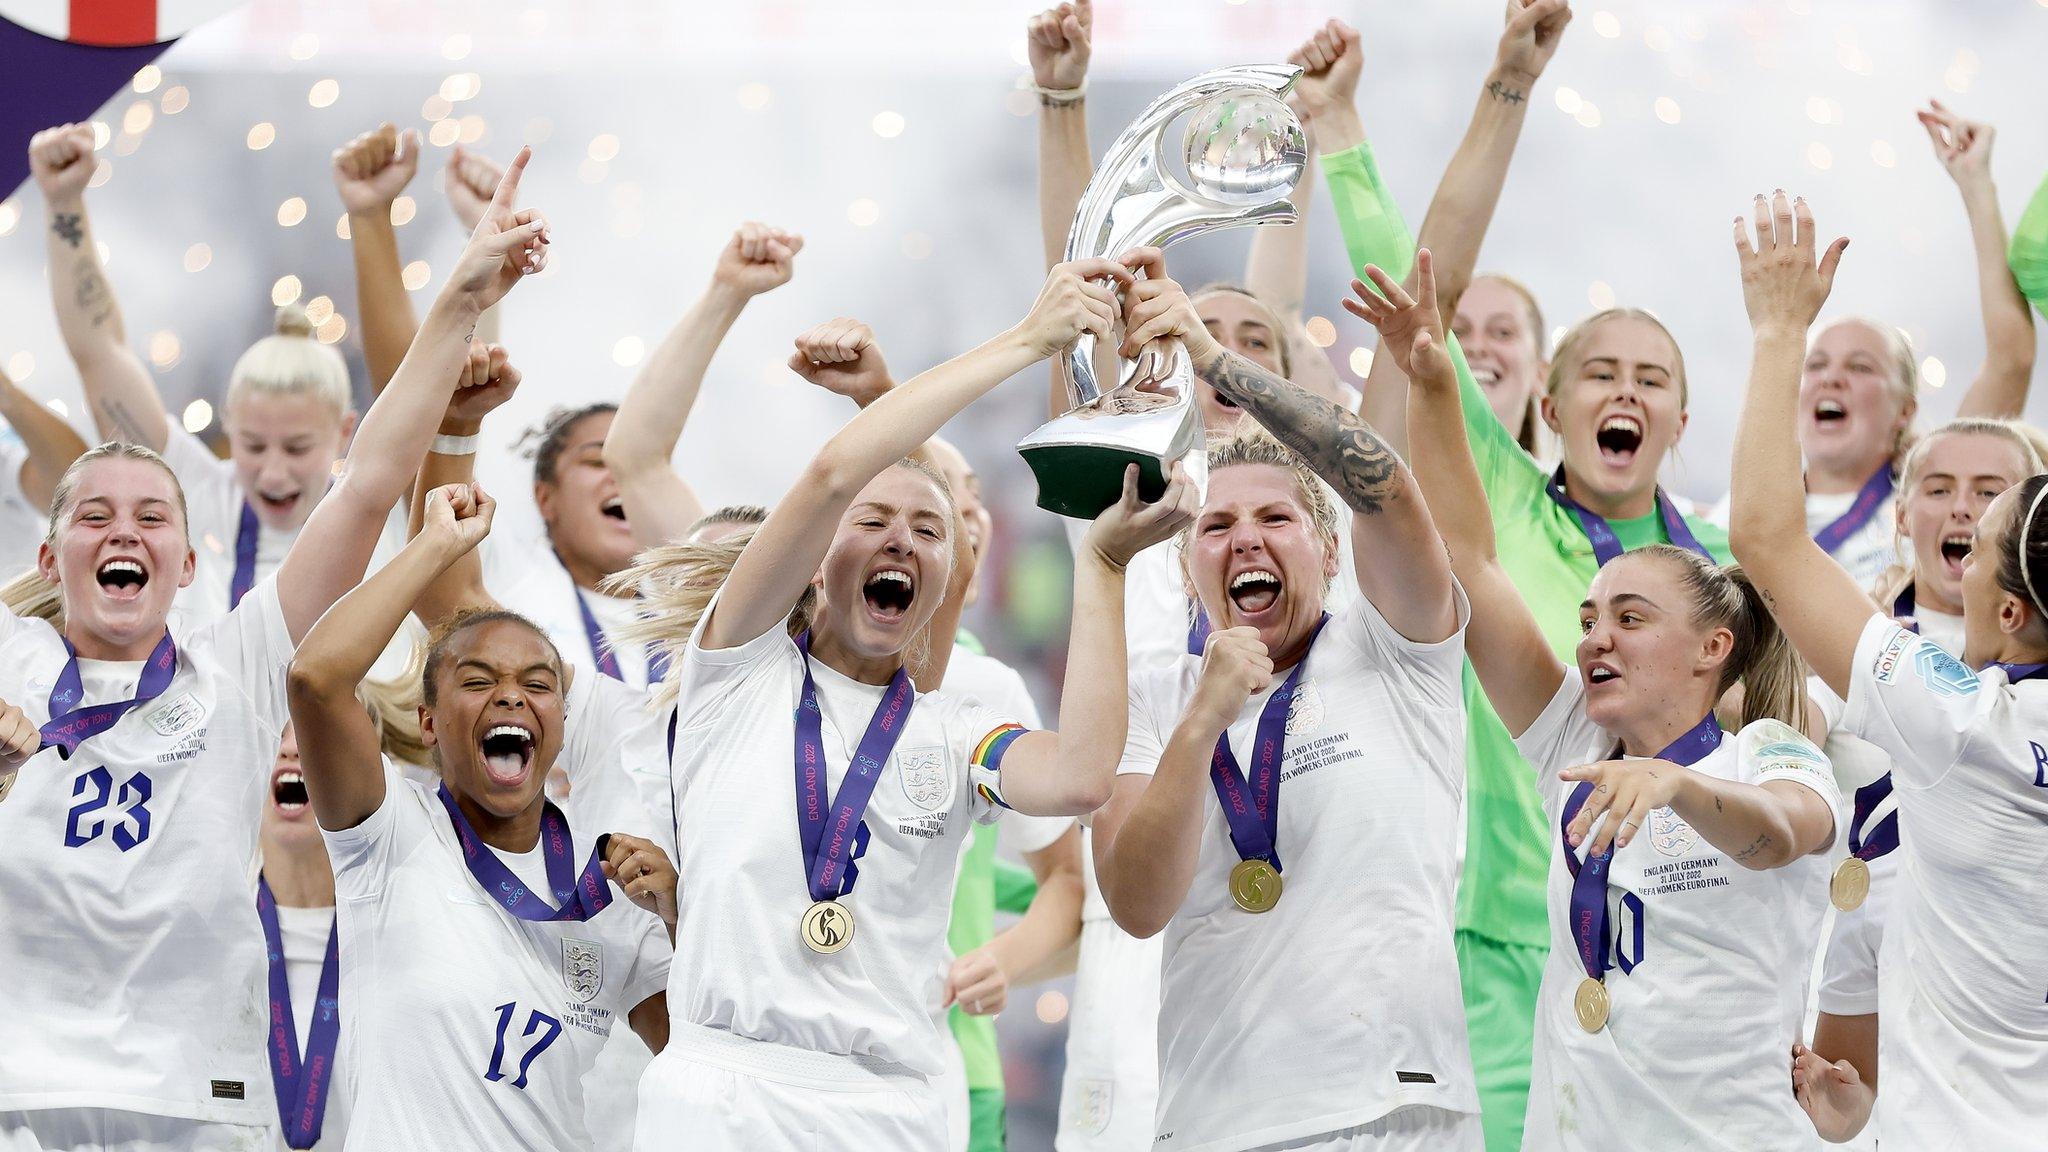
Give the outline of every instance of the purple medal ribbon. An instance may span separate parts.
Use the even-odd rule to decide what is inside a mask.
[[[1230,747],[1228,730],[1218,738],[1212,757],[1211,780],[1223,812],[1234,849],[1242,860],[1264,859],[1278,872],[1283,871],[1277,848],[1278,793],[1284,750],[1287,718],[1314,643],[1329,617],[1326,612],[1312,631],[1302,657],[1262,708],[1256,728],[1249,781],[1239,766]]]
[[[81,707],[83,690],[77,653],[67,638],[65,644],[69,657],[51,693],[48,711],[52,718],[40,727],[41,748],[58,747],[61,758],[68,759],[83,741],[112,727],[131,710],[155,699],[167,689],[175,675],[177,664],[177,651],[168,629],[144,663],[135,698]]]
[[[461,845],[467,867],[479,886],[513,917],[530,922],[587,921],[612,903],[613,896],[600,866],[609,836],[600,836],[580,875],[572,874],[573,839],[565,816],[554,803],[543,798],[540,835],[549,886],[553,890],[554,906],[530,890],[476,834],[444,783],[437,792]]]
[[[253,506],[245,500],[240,514],[235,547],[235,563],[230,592],[230,609],[236,608],[254,585],[260,528]]]
[[[1995,663],[1993,666],[2006,670],[2009,685],[2020,681],[2048,676],[2048,664]]]
[[[1579,524],[1593,547],[1598,565],[1603,566],[1625,551],[1607,520],[1575,501],[1565,492],[1565,470],[1561,464],[1546,484],[1546,491],[1550,498],[1571,513]],[[1654,495],[1669,543],[1712,559],[1711,553],[1700,544],[1673,503],[1659,486]]]
[[[1199,656],[1204,653],[1206,641],[1212,630],[1212,624],[1205,610],[1197,604],[1194,622],[1189,627],[1186,650],[1188,654]]]
[[[862,818],[889,757],[905,728],[915,698],[909,674],[900,668],[894,674],[859,743],[836,796],[831,797],[829,820],[825,792],[827,775],[822,734],[822,717],[808,657],[810,637],[808,630],[796,639],[804,667],[802,695],[795,717],[796,736],[794,761],[798,824],[809,893],[814,901],[828,901],[851,892],[858,873],[852,861],[866,839]]]
[[[624,677],[609,640],[571,577],[571,588],[590,649],[601,673],[615,680],[623,681]],[[651,686],[665,679],[669,661],[666,654],[651,644],[646,647],[647,665],[647,681]]]
[[[331,927],[318,983],[315,1007],[304,1053],[299,1052],[276,903],[267,881],[259,875],[257,906],[267,949],[270,1025],[269,1052],[271,1072],[286,1144],[293,1149],[310,1149],[320,1140],[327,1096],[332,1083],[340,1025],[338,1006],[338,922]]]
[[[1865,482],[1846,511],[1814,535],[1813,539],[1823,551],[1832,555],[1844,542],[1869,523],[1893,492],[1895,483],[1891,465],[1887,462]]]
[[[1606,895],[1608,870],[1613,856],[1612,844],[1606,852],[1590,853],[1582,864],[1566,832],[1595,787],[1592,781],[1581,781],[1566,801],[1560,820],[1560,836],[1566,864],[1573,879],[1568,926],[1586,975],[1596,980],[1603,979],[1608,966],[1608,905]],[[1653,757],[1688,766],[1699,761],[1718,747],[1724,734],[1715,716],[1711,713]],[[1614,758],[1621,754],[1617,747]]]

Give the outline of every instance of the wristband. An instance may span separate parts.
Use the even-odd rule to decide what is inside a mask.
[[[458,436],[439,434],[434,437],[430,445],[430,451],[435,454],[447,456],[472,456],[477,454],[480,439],[478,435]]]
[[[1079,103],[1085,98],[1087,84],[1085,79],[1079,86],[1069,89],[1048,88],[1034,84],[1032,87],[1037,94],[1041,104],[1045,106],[1064,106]]]

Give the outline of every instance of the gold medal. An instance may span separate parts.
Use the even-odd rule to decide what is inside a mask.
[[[801,933],[804,944],[815,952],[822,954],[834,954],[845,948],[854,936],[854,922],[849,909],[836,901],[816,901],[806,910],[801,922]]]
[[[1580,1026],[1589,1033],[1597,1033],[1606,1026],[1611,1007],[1610,996],[1602,981],[1587,976],[1577,988],[1574,997],[1574,1010]]]
[[[1229,879],[1230,896],[1239,908],[1250,913],[1264,913],[1275,907],[1282,893],[1283,882],[1281,873],[1268,862],[1261,859],[1241,860],[1232,870]]]
[[[1836,909],[1844,912],[1853,911],[1867,899],[1870,883],[1870,873],[1867,863],[1858,857],[1852,856],[1843,860],[1834,871],[1830,883],[1830,901]]]

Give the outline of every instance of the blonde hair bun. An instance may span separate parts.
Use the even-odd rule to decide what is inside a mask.
[[[281,306],[276,310],[274,324],[276,335],[312,338],[315,328],[304,307],[295,302]]]

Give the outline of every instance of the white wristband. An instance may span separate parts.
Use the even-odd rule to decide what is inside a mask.
[[[1062,106],[1078,103],[1085,98],[1087,84],[1085,80],[1079,86],[1069,89],[1048,88],[1034,84],[1033,88],[1040,99],[1041,104],[1051,106]]]
[[[447,456],[472,456],[477,454],[480,436],[454,436],[441,434],[435,436],[430,445],[430,451],[435,454]]]

